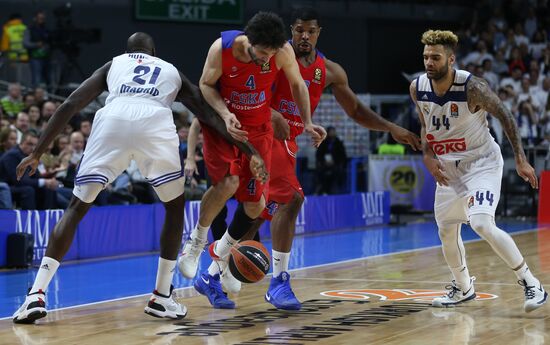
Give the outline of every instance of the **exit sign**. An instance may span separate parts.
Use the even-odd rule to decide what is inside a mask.
[[[188,22],[223,23],[238,24],[242,24],[243,20],[244,0],[135,0],[135,13],[136,19],[143,20],[177,21]]]

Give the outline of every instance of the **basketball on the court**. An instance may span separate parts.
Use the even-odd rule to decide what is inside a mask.
[[[264,245],[259,242],[250,240],[237,243],[230,251],[229,268],[234,277],[240,281],[246,283],[254,283],[259,281],[266,275],[269,270],[270,264],[270,256]]]

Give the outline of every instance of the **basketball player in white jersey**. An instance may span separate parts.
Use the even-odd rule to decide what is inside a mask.
[[[151,37],[144,33],[134,33],[127,41],[127,53],[116,57],[97,70],[74,91],[52,116],[35,150],[18,165],[17,172],[18,179],[30,168],[30,175],[34,174],[41,156],[55,137],[65,126],[73,115],[106,90],[110,92],[105,106],[96,113],[93,127],[75,182],[74,195],[68,208],[50,236],[48,246],[34,282],[23,304],[13,315],[14,323],[31,323],[46,316],[45,292],[63,257],[70,247],[78,224],[88,211],[99,192],[127,168],[131,160],[135,160],[141,172],[150,182],[166,208],[166,216],[160,239],[160,254],[155,289],[145,309],[146,314],[178,320],[186,316],[187,309],[172,297],[172,281],[183,230],[184,204],[184,180],[178,150],[179,141],[173,120],[171,106],[175,100],[182,102],[202,121],[213,128],[251,157],[250,167],[257,178],[265,182],[266,174],[263,162],[252,146],[235,141],[227,132],[224,122],[202,98],[199,89],[171,64],[156,57],[154,43]]]
[[[495,225],[495,212],[500,196],[500,188],[504,163],[499,147],[489,132],[486,115],[490,113],[500,121],[513,148],[517,173],[534,188],[538,188],[538,181],[534,170],[526,159],[514,118],[491,89],[485,80],[473,76],[468,72],[451,68],[455,61],[454,52],[458,42],[457,36],[450,31],[430,31],[424,33],[421,40],[424,45],[423,57],[426,72],[410,84],[410,95],[415,103],[422,127],[421,135],[425,165],[437,182],[434,211],[444,256],[454,278],[446,295],[433,300],[433,307],[448,307],[475,299],[473,282],[475,278],[470,276],[467,268],[464,247],[460,232],[462,223],[469,222],[474,231],[484,239],[516,275],[525,295],[524,310],[529,312],[542,306],[547,301],[547,294],[539,280],[533,276],[517,246],[509,235]]]

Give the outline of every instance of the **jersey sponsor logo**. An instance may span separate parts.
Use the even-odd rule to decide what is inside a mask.
[[[316,68],[314,71],[314,77],[312,81],[315,83],[319,84],[321,83],[322,75],[322,70],[320,68]]]
[[[474,198],[475,197],[471,196],[470,197],[468,200],[468,208],[471,208],[474,204]]]
[[[427,134],[426,137],[428,143],[436,155],[444,155],[449,153],[458,152],[465,152],[467,148],[465,138],[454,139],[450,139],[438,141],[434,140],[436,138],[431,134]]]
[[[347,289],[343,290],[336,290],[321,292],[320,295],[333,298],[340,298],[350,300],[366,300],[376,296],[381,301],[416,301],[421,302],[432,301],[434,298],[444,296],[448,291],[439,290],[419,289]],[[489,300],[498,298],[498,296],[493,294],[476,291],[476,300]]]
[[[450,108],[450,117],[457,118],[458,118],[459,114],[458,109],[458,105],[455,103],[451,103]]]
[[[271,72],[270,64],[271,63],[268,62],[264,63],[261,67],[261,73],[264,74],[262,73],[267,73]]]

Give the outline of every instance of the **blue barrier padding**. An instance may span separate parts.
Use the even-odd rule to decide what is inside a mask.
[[[165,214],[163,204],[143,205],[92,207],[80,224],[71,247],[64,260],[85,259],[154,251],[159,251],[159,240]],[[362,227],[370,225],[388,224],[390,215],[390,193],[386,191],[340,195],[322,196],[307,196],[296,223],[296,233],[300,234],[327,231],[344,228]],[[0,267],[6,266],[6,242],[8,234],[16,232],[24,232],[33,234],[35,240],[34,249],[34,261],[38,263],[44,255],[50,234],[63,214],[63,210],[28,211],[24,210],[0,210]],[[198,220],[200,201],[187,202],[184,223],[184,237],[186,239]],[[229,200],[228,205],[228,225],[231,220],[237,204],[235,200]],[[265,238],[270,237],[268,221],[260,228],[260,237]]]

